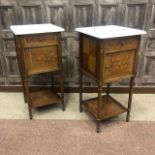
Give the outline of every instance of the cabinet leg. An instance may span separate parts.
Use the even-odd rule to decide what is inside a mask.
[[[82,93],[83,89],[82,91],[83,86],[82,88],[83,80],[83,74],[80,72],[79,82],[80,86],[80,91],[79,98],[80,102],[79,107],[79,111],[82,112],[83,111],[82,104],[82,96],[83,98]]]
[[[96,132],[99,133],[100,131],[100,120],[98,119],[97,121]]]
[[[65,111],[65,108],[64,99],[62,99],[62,110]]]
[[[27,100],[25,95],[23,91],[24,101],[26,104],[27,102]]]
[[[32,113],[32,108],[31,110],[32,105],[31,107],[32,104],[29,92],[28,83],[28,79],[29,78],[25,77],[23,83],[24,81],[23,85],[24,83],[25,95],[27,99],[28,105],[29,117],[32,121],[33,118]]]
[[[100,113],[102,101],[102,85],[100,82],[98,85],[98,101],[97,114],[97,133],[101,132],[100,131]]]
[[[133,92],[134,78],[131,78],[130,83],[129,95],[128,104],[128,108],[126,120],[128,123],[130,120],[130,116],[131,108],[132,100]]]
[[[27,99],[25,88],[24,81],[24,79],[23,74],[24,76],[22,69],[22,63],[20,59],[19,52],[19,48],[18,48],[20,43],[18,42],[20,42],[18,38],[18,36],[17,38],[14,34],[15,42],[15,43],[17,58],[18,65],[19,67],[19,71],[20,73],[22,86],[24,99],[25,103],[28,102]]]
[[[27,99],[25,87],[26,87],[24,81],[23,77],[21,77],[22,85],[23,92],[24,102],[27,103]]]
[[[29,106],[28,108],[29,112],[29,119],[32,120],[33,119],[32,110]]]
[[[24,90],[23,91],[24,102],[27,103],[27,100]],[[24,89],[24,88],[23,87],[23,89]]]
[[[63,74],[62,69],[59,74],[60,76],[60,83],[61,87],[60,85],[61,89],[61,94],[62,106],[62,110],[65,111],[64,97],[64,89],[63,78]]]

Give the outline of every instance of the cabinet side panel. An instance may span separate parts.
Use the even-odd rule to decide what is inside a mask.
[[[92,39],[85,36],[84,35],[83,40],[82,59],[82,68],[91,75],[95,77],[96,77],[96,51],[97,53],[96,49],[96,45],[97,47],[96,41]]]

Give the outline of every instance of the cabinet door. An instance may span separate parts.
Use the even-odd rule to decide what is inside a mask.
[[[58,47],[56,44],[55,46],[39,47],[32,48],[28,48],[24,50],[24,59],[26,74],[29,75],[35,74],[48,72],[51,71],[55,71],[59,70],[58,55]]]
[[[119,52],[109,53],[105,55],[103,78],[103,81],[106,82],[112,82],[117,80],[121,80],[127,78],[129,78],[133,76],[134,69],[135,55],[136,50],[131,50],[127,51]]]
[[[139,47],[139,38],[137,37],[123,37],[121,38],[113,39],[109,39],[105,40],[105,47],[104,45],[105,52],[103,64],[103,81],[106,82],[112,82],[118,80],[122,80],[134,76],[135,66],[137,60],[136,59],[137,51]]]

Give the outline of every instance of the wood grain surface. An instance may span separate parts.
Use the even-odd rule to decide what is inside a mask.
[[[142,38],[139,55],[139,60],[137,73],[136,80],[136,84],[140,86],[151,85],[155,85],[155,73],[154,69],[155,63],[154,59],[155,55],[155,35],[154,31],[155,25],[155,15],[154,10],[155,0],[86,0],[40,0],[1,0],[0,3],[0,85],[3,86],[21,85],[21,80],[19,74],[16,55],[15,51],[15,47],[12,34],[9,28],[11,26],[9,25],[24,24],[51,23],[55,24],[64,28],[67,31],[62,33],[61,44],[62,42],[63,62],[63,67],[65,75],[64,80],[66,86],[78,86],[79,69],[78,40],[78,34],[73,31],[77,27],[112,24],[121,25],[129,27],[142,29],[146,30],[148,34]],[[46,76],[38,77],[37,84],[33,77],[31,80],[31,85],[50,85],[49,79],[50,75],[47,74]],[[85,86],[93,86],[96,84],[90,80],[91,81],[84,82]],[[128,84],[128,81],[121,81],[115,85],[124,85]],[[56,74],[54,77],[55,84],[58,84],[58,79]],[[91,57],[92,64],[95,60]],[[131,45],[136,43],[131,41]],[[92,71],[94,70],[92,67]]]

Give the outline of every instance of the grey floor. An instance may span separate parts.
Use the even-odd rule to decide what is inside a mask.
[[[83,120],[90,120],[94,118],[89,114],[89,113],[84,110],[84,112],[80,113],[79,110],[79,97],[78,93],[69,93],[65,95],[66,110],[64,113],[59,106],[60,105],[53,105],[39,109],[35,110],[33,110],[34,118],[35,119],[62,119]],[[27,104],[25,103],[24,102],[22,93],[0,93],[0,118],[3,119],[28,119],[28,113]],[[131,114],[131,120],[138,120],[155,121],[155,94],[134,94],[133,97],[132,109]],[[112,94],[112,96],[113,96],[123,104],[126,106],[127,105],[128,95],[126,94]],[[120,120],[124,120],[126,115],[125,113],[115,117],[115,119]],[[89,98],[93,96],[96,96],[96,94],[84,94],[84,99]]]

